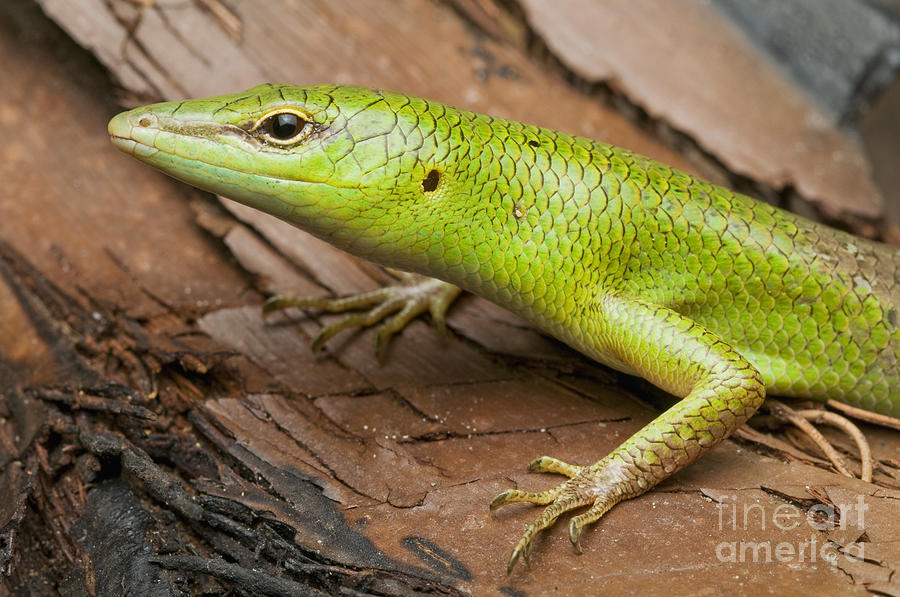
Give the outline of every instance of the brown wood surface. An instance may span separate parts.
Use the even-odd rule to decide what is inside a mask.
[[[424,322],[414,322],[391,346],[385,364],[374,359],[371,331],[343,334],[329,343],[325,355],[312,355],[308,341],[327,318],[292,312],[266,325],[258,307],[269,292],[343,293],[376,287],[387,274],[262,214],[229,202],[216,202],[120,155],[107,143],[105,125],[121,96],[130,102],[232,91],[266,80],[306,83],[332,81],[379,85],[613,141],[712,177],[728,176],[685,159],[619,114],[569,87],[562,78],[512,45],[487,37],[445,4],[416,0],[386,1],[154,2],[43,0],[42,9],[117,76],[124,94],[28,1],[0,6],[0,280],[0,563],[6,575],[1,590],[14,594],[218,594],[296,594],[345,590],[381,594],[576,594],[806,592],[817,594],[897,593],[900,446],[895,433],[870,430],[879,463],[876,486],[846,479],[782,436],[762,435],[763,446],[730,440],[650,494],[618,506],[582,539],[583,555],[574,554],[562,523],[540,539],[532,566],[504,574],[510,548],[536,510],[513,506],[490,516],[486,503],[504,487],[545,488],[559,479],[525,473],[528,460],[542,453],[585,464],[604,454],[653,417],[668,400],[644,385],[591,363],[495,306],[469,296],[451,311],[449,336],[441,338]],[[847,546],[865,535],[865,561],[721,561],[729,546],[744,541]],[[816,504],[845,506],[861,496],[869,507],[864,526],[818,530],[805,523],[786,532],[771,527],[778,507],[800,515]],[[755,505],[766,521],[723,518],[732,508]]]
[[[871,167],[857,137],[790,81],[787,71],[775,64],[710,3],[691,0],[660,2],[653,0],[563,0],[556,2],[522,0],[529,23],[568,67],[588,81],[606,81],[656,117],[691,136],[707,151],[721,160],[731,171],[778,188],[795,187],[801,197],[814,202],[831,217],[843,212],[874,219],[883,213],[882,197],[872,180]]]

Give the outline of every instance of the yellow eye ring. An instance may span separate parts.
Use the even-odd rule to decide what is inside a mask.
[[[252,128],[250,132],[261,134],[268,141],[281,145],[290,145],[296,143],[309,133],[311,129],[311,119],[304,113],[298,110],[290,108],[280,108],[271,111],[262,116]]]

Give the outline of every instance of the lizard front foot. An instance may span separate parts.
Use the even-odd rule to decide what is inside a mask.
[[[359,312],[349,314],[337,321],[323,327],[312,341],[312,350],[317,351],[331,338],[340,331],[357,326],[368,327],[388,318],[378,329],[375,338],[375,351],[380,360],[390,337],[401,330],[413,319],[426,311],[430,313],[433,325],[440,331],[445,330],[445,315],[448,308],[461,291],[458,287],[436,279],[392,270],[400,279],[398,284],[358,294],[332,298],[314,297],[298,297],[279,295],[270,298],[263,304],[263,317],[291,307],[310,308],[336,313],[365,309]]]
[[[527,492],[515,489],[508,489],[502,492],[490,502],[491,511],[506,504],[524,502],[547,506],[538,518],[530,524],[514,548],[507,566],[507,573],[511,572],[520,557],[528,559],[535,539],[540,532],[553,525],[560,515],[580,507],[591,506],[586,512],[572,518],[569,525],[569,537],[577,552],[581,553],[579,542],[584,527],[597,521],[617,503],[644,492],[651,482],[644,478],[645,473],[636,467],[621,460],[613,453],[593,465],[585,467],[568,464],[555,458],[544,456],[530,462],[529,469],[533,472],[547,472],[565,475],[570,479],[555,487],[542,492]]]

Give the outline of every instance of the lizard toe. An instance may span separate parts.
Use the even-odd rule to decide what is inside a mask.
[[[576,465],[572,465],[555,458],[547,456],[542,456],[533,460],[529,465],[529,470],[532,472],[560,474],[570,478],[574,477],[582,471],[584,467]]]

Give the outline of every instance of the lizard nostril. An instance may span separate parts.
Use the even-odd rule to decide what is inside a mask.
[[[147,127],[151,126],[152,123],[150,118],[146,116],[144,116],[138,121],[138,125],[141,127]]]

